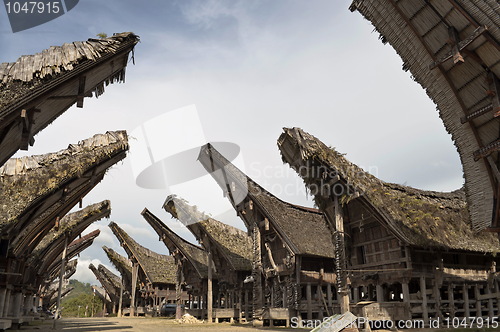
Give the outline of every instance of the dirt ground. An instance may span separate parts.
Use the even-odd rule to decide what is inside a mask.
[[[275,328],[253,328],[250,324],[232,325],[228,323],[212,324],[205,323],[195,324],[177,324],[172,319],[136,317],[132,318],[64,318],[56,322],[56,330],[68,332],[116,331],[164,332],[162,331],[183,332],[207,331],[218,332],[240,331],[242,332],[265,331],[297,331],[297,329]],[[38,321],[33,322],[28,326],[22,326],[20,331],[31,332],[53,331],[53,320],[47,320],[42,322]],[[309,331],[306,328],[299,331]]]
[[[200,331],[217,332],[227,332],[231,331],[244,332],[269,331],[310,331],[310,329],[274,328],[253,328],[251,324],[240,324],[232,325],[228,323],[212,324],[205,323],[193,324],[182,324],[175,323],[173,319],[136,317],[132,318],[114,318],[64,318],[56,322],[56,330],[68,332],[120,331],[159,332],[196,332]],[[52,319],[43,321],[34,321],[28,326],[21,326],[20,330],[26,332],[43,332],[54,331]],[[401,330],[405,332],[435,332],[439,331],[458,332],[500,332],[500,328],[496,329],[482,329],[472,328],[470,329],[423,329]],[[386,330],[374,330],[377,332],[395,332]]]

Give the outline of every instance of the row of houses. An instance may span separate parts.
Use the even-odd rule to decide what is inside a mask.
[[[328,147],[318,139],[298,128],[285,128],[277,143],[283,159],[302,177],[318,208],[301,207],[281,200],[246,175],[209,144],[202,147],[198,159],[218,184],[247,228],[246,232],[220,222],[201,212],[180,197],[168,196],[163,206],[166,212],[186,226],[200,244],[188,243],[146,208],[141,213],[167,247],[172,257],[159,255],[140,246],[113,222],[110,226],[130,259],[120,258],[113,251],[109,256],[120,273],[138,268],[137,277],[124,287],[141,294],[142,298],[133,300],[130,312],[136,307],[153,307],[162,301],[184,304],[187,312],[199,318],[211,321],[252,321],[254,325],[289,325],[294,320],[314,320],[346,312],[376,320],[420,320],[427,324],[431,318],[495,317],[499,315],[500,293],[499,288],[500,274],[496,267],[500,262],[498,237],[492,232],[475,233],[472,229],[463,190],[448,193],[432,192],[384,182],[351,163],[340,153]],[[164,287],[176,292],[158,297],[159,283],[154,281],[154,274],[171,275]]]
[[[10,326],[30,321],[38,316],[37,307],[49,308],[59,301],[70,289],[63,289],[64,281],[76,272],[77,261],[76,256],[83,250],[91,245],[99,233],[99,229],[82,236],[86,228],[94,222],[110,215],[111,203],[106,200],[83,208],[83,199],[103,178],[108,169],[126,156],[128,149],[128,137],[124,130],[95,135],[58,152],[26,157],[11,158],[19,149],[26,150],[35,143],[34,136],[45,128],[73,105],[83,107],[83,98],[102,95],[107,84],[123,81],[129,54],[140,39],[132,33],[120,33],[108,38],[69,43],[48,49],[34,55],[21,56],[16,62],[0,64],[0,328],[4,329]],[[77,205],[81,209],[69,214]]]

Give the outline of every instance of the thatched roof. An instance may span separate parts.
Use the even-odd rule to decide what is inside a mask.
[[[77,263],[78,265],[78,259],[74,258],[76,259],[69,260],[66,264],[65,266],[65,270],[63,278],[66,279],[70,279],[73,274],[76,273]],[[44,279],[39,280],[39,284],[35,285],[36,286],[45,285],[49,285],[50,288],[50,286],[55,280],[59,278],[60,272],[60,270],[54,270],[53,272]]]
[[[38,54],[21,56],[15,63],[0,63],[0,137],[6,138],[0,141],[0,166],[20,148],[25,149],[34,142],[33,136],[44,128],[76,102],[78,107],[83,107],[83,98],[94,95],[99,97],[104,91],[104,86],[114,82],[120,82],[124,81],[126,67],[128,60],[128,55],[133,49],[139,40],[138,36],[129,32],[102,39],[90,39],[84,42],[67,43],[61,46],[54,46]]]
[[[30,265],[37,261],[41,260],[45,263],[47,261],[47,265],[51,263],[53,258],[61,254],[64,248],[65,235],[68,239],[68,244],[72,241],[86,229],[92,223],[104,217],[109,217],[111,210],[110,201],[106,200],[99,203],[90,205],[79,211],[67,215],[62,218],[57,226],[51,229],[50,231],[42,240],[33,251],[29,260]],[[41,266],[45,264],[38,264]]]
[[[72,144],[66,149],[56,153],[11,159],[0,169],[0,233],[12,237],[11,247],[16,255],[25,250],[31,251],[55,224],[57,218],[62,217],[86,195],[103,177],[107,169],[126,156],[128,148],[127,136],[125,131],[117,131],[96,135],[77,144]]]
[[[175,196],[175,194],[167,197],[163,207],[168,212],[175,218],[182,222],[195,236],[200,243],[206,248],[206,246],[203,242],[203,238],[207,236],[211,246],[215,246],[232,269],[236,271],[251,271],[252,267],[252,241],[250,236],[245,232],[239,229],[221,222],[212,218],[197,210],[196,206],[189,205],[186,201]]]
[[[283,160],[296,170],[300,170],[299,174],[307,185],[319,186],[328,189],[325,185],[333,178],[337,179],[344,189],[340,200],[346,205],[352,199],[358,199],[371,208],[380,222],[384,224],[402,241],[412,246],[485,252],[495,252],[500,251],[499,240],[491,233],[485,233],[475,234],[472,230],[463,191],[460,190],[448,193],[424,191],[409,187],[385,182],[366,172],[346,159],[342,154],[327,146],[317,138],[298,128],[285,129],[278,141]],[[317,191],[315,195],[316,204],[321,207],[328,204],[331,192]]]
[[[334,258],[334,246],[332,240],[332,234],[327,222],[322,213],[318,210],[299,206],[283,201],[266,190],[247,176],[222,155],[211,145],[207,144],[202,148],[198,159],[219,184],[227,197],[228,195],[236,211],[240,211],[240,202],[252,201],[254,205],[257,205],[265,216],[274,227],[284,242],[288,244],[295,254]],[[242,217],[249,231],[253,227]]]
[[[135,241],[122,229],[116,224],[116,223],[112,222],[108,225],[120,242],[121,245],[129,256],[129,259],[137,261],[148,280],[152,284],[176,284],[176,272],[177,268],[173,257],[168,255],[162,255],[152,251],[140,245]]]
[[[66,271],[64,275],[64,279],[70,279],[76,272],[78,261],[78,259],[73,259],[67,262],[65,267],[66,269]]]
[[[117,301],[119,297],[120,287],[121,282],[119,277],[117,276],[100,264],[97,268],[90,262],[89,268],[94,274],[96,278],[101,284],[108,294],[113,301]]]
[[[58,292],[54,292],[48,303],[48,308],[49,308],[56,304],[58,296]],[[68,295],[70,292],[74,290],[74,287],[70,287],[63,289],[61,295],[61,299]]]
[[[121,286],[121,278],[112,272],[103,265],[101,264],[99,264],[98,269],[109,281],[111,283],[113,287],[119,290]]]
[[[108,303],[111,302],[110,297],[109,297],[107,292],[106,291],[103,287],[95,286],[97,285],[92,285],[92,291],[99,296],[99,297],[104,303]]]
[[[70,260],[87,248],[92,245],[94,240],[99,236],[101,230],[95,230],[70,243],[67,248],[67,255],[65,259]],[[60,269],[61,264],[62,252],[52,263],[47,269],[49,275],[51,275]]]
[[[125,287],[126,289],[130,289],[132,284],[132,262],[127,258],[119,254],[112,249],[105,246],[102,246],[103,249],[108,257],[108,258],[113,265],[118,271],[121,275],[124,281]]]
[[[500,118],[497,117],[500,86],[498,82],[500,75],[500,16],[497,0],[483,0],[479,1],[459,0],[442,1],[434,0],[405,0],[401,1],[385,0],[355,0],[350,7],[352,11],[357,10],[374,25],[384,43],[388,42],[402,58],[404,64],[402,69],[411,71],[412,76],[424,89],[437,106],[440,115],[458,150],[462,162],[465,180],[465,190],[473,227],[477,230],[485,228],[491,224],[494,207],[494,197],[497,191],[496,184],[500,182],[500,174],[498,170],[498,146]]]
[[[179,252],[191,265],[201,279],[207,278],[208,274],[207,261],[208,261],[207,254],[202,248],[191,243],[185,240],[179,236],[167,226],[157,217],[146,208],[141,213],[145,219],[157,233],[169,250],[172,255],[175,252]]]

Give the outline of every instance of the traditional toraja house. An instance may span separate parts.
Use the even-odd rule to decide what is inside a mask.
[[[97,229],[73,241],[68,245],[67,250],[66,260],[70,260],[92,245],[94,240],[99,236],[100,230]],[[62,260],[60,256],[51,263],[47,269],[49,272],[49,276],[60,271]]]
[[[110,202],[106,200],[99,203],[93,204],[79,211],[64,216],[60,221],[41,241],[31,254],[27,261],[27,267],[24,273],[24,280],[23,284],[33,286],[37,289],[41,285],[50,277],[47,273],[48,266],[52,264],[57,257],[61,257],[64,247],[78,236],[92,223],[104,217],[109,217],[111,210]]]
[[[58,297],[57,291],[55,291],[52,298],[50,299],[48,303],[47,308],[50,308],[56,305]],[[73,289],[74,291],[74,287],[70,287],[63,289],[63,290],[61,294],[61,298],[63,298],[69,294]]]
[[[352,302],[365,299],[379,302],[366,310],[364,314],[378,315],[392,319],[422,318],[427,324],[430,317],[451,319],[455,317],[498,317],[500,297],[499,284],[500,276],[496,268],[500,261],[497,254],[500,250],[499,239],[492,233],[474,233],[471,226],[464,192],[460,190],[449,193],[424,191],[400,185],[383,182],[350,162],[340,153],[328,147],[315,137],[297,128],[285,129],[278,141],[283,160],[298,172],[313,195],[316,203],[329,219],[338,221],[346,236],[344,269],[349,278]],[[351,310],[357,311],[352,305]]]
[[[132,287],[135,288],[136,280],[139,281],[141,298],[137,302],[137,307],[144,307],[152,309],[152,315],[159,313],[160,305],[163,302],[173,301],[175,297],[176,277],[176,272],[177,268],[173,257],[168,255],[162,255],[152,251],[140,245],[135,241],[122,229],[115,223],[111,222],[109,226],[126,252],[133,265],[132,268]],[[132,289],[131,310],[129,315],[134,316],[134,303],[135,297]]]
[[[180,319],[181,309],[181,304],[187,301],[182,297],[184,285],[189,297],[190,314],[199,318],[204,318],[207,316],[208,270],[208,255],[202,248],[191,243],[180,237],[167,226],[157,217],[146,208],[140,213],[156,232],[167,247],[170,253],[174,258],[177,266],[176,271],[176,300],[177,308],[176,317]],[[216,280],[212,279],[213,283],[217,284]],[[194,303],[197,308],[192,308]]]
[[[214,266],[214,272],[218,281],[218,293],[215,297],[215,304],[207,303],[207,313],[209,322],[213,317],[217,321],[221,319],[237,319],[241,322],[243,318],[250,319],[252,286],[244,281],[251,273],[252,267],[252,242],[250,237],[246,232],[216,220],[197,210],[196,206],[191,206],[184,200],[172,195],[167,198],[163,206],[165,210],[185,225],[190,230],[207,253],[209,262]],[[211,282],[212,277],[210,272],[208,278],[208,299],[212,298],[209,293],[213,293]],[[213,308],[213,312],[209,309]]]
[[[274,320],[284,320],[288,325],[293,317],[312,319],[320,319],[327,315],[339,310],[335,287],[334,255],[335,249],[332,239],[332,231],[322,213],[314,209],[297,206],[280,200],[244,174],[209,144],[201,148],[198,159],[220,186],[230,201],[239,216],[244,222],[253,240],[253,267],[252,271],[253,293],[253,316],[254,324],[258,324],[267,319],[272,326]]]
[[[102,316],[104,317],[106,314],[110,312],[110,307],[114,305],[113,304],[108,294],[105,289],[105,288],[93,285],[91,286],[93,294],[96,294],[102,301],[104,305]]]
[[[36,297],[34,303],[32,298],[27,296],[26,298],[26,303],[24,309],[27,313],[32,308],[37,308],[39,305],[46,309],[49,308],[49,302],[54,296],[57,297],[57,293],[59,284],[59,280],[55,280],[60,276],[60,271],[56,271],[58,272],[50,276],[50,282],[46,283],[41,289],[38,293]],[[76,271],[78,261],[77,259],[73,259],[66,264],[63,279],[63,284],[67,285],[70,278]]]
[[[10,299],[10,291],[16,293],[12,300],[18,302],[24,292],[34,291],[22,287],[23,277],[26,260],[50,229],[60,222],[61,218],[79,202],[93,188],[99,183],[108,168],[125,157],[128,146],[126,133],[122,130],[93,136],[56,153],[11,159],[0,168],[0,190],[1,194],[0,215],[0,267],[4,272],[0,277],[0,309],[9,307],[6,302]],[[52,272],[49,266],[47,271]]]
[[[115,314],[118,309],[120,300],[121,284],[121,279],[116,275],[100,264],[97,269],[92,263],[89,266],[89,268],[94,274],[96,278],[101,284],[105,292],[104,296],[101,297],[106,305],[107,312]]]
[[[437,106],[440,115],[458,150],[462,162],[465,180],[465,190],[472,226],[476,231],[491,227],[490,231],[500,232],[500,177],[498,152],[500,148],[499,138],[500,114],[500,28],[500,16],[498,10],[498,0],[471,1],[467,0],[430,1],[418,0],[354,0],[350,8],[352,12],[357,10],[374,25],[384,43],[389,43],[403,59],[403,69],[411,72],[412,76],[424,89]]]
[[[104,86],[114,82],[123,82],[129,54],[140,39],[135,34],[128,32],[102,39],[91,39],[87,41],[68,43],[61,46],[52,47],[34,55],[21,56],[16,62],[0,64],[0,165],[4,164],[18,149],[27,150],[29,145],[33,145],[35,134],[42,130],[70,107],[76,103],[77,107],[83,107],[83,97],[98,96],[104,92]]]
[[[132,289],[132,269],[133,265],[131,261],[127,258],[119,254],[112,249],[105,246],[102,246],[103,249],[108,257],[108,258],[118,272],[120,273],[121,277],[123,296],[123,300],[122,300],[124,307],[125,305],[130,306],[130,292]],[[137,289],[137,286],[134,288]],[[121,314],[121,312],[118,313]]]

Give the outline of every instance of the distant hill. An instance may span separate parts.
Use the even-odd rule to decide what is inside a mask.
[[[70,278],[68,287],[73,287],[74,289],[66,296],[62,299],[63,304],[67,300],[80,296],[82,294],[88,294],[92,295],[92,291],[91,284],[89,283],[83,283],[75,279],[71,279]]]
[[[92,309],[96,314],[102,308],[103,304],[101,300],[98,296],[94,296],[90,283],[83,283],[75,279],[70,279],[68,287],[74,287],[74,289],[65,297],[61,300],[62,314],[63,317],[85,317],[86,312],[88,317],[92,316]]]

